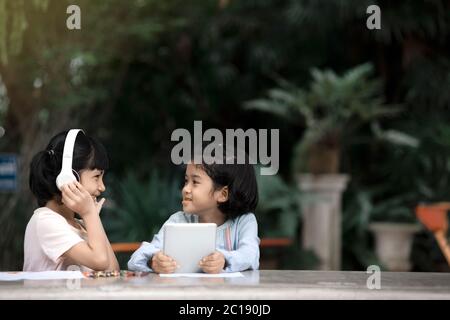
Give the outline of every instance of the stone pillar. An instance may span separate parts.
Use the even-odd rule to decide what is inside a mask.
[[[303,174],[297,175],[298,186],[304,197],[301,201],[303,227],[301,240],[303,249],[311,249],[317,256],[320,260],[319,270],[341,270],[341,223],[342,219],[341,206],[341,196],[346,187],[350,176],[341,174],[325,174],[321,175]]]

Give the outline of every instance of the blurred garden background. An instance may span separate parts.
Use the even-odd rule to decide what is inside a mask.
[[[101,216],[111,242],[132,242],[149,241],[169,215],[180,209],[180,191],[183,180],[183,168],[173,165],[170,159],[172,131],[178,128],[193,130],[194,120],[203,120],[203,128],[280,129],[280,170],[276,176],[258,176],[260,200],[256,213],[262,238],[287,238],[293,240],[290,246],[262,248],[262,258],[276,263],[261,265],[285,269],[316,269],[321,258],[302,244],[305,203],[320,203],[320,198],[299,188],[299,173],[346,176],[348,180],[342,193],[340,229],[340,270],[365,270],[371,264],[383,265],[377,253],[373,222],[413,223],[418,227],[413,235],[409,269],[413,271],[450,271],[433,235],[418,224],[414,210],[418,204],[450,201],[450,2],[443,0],[414,1],[366,0],[211,0],[194,1],[158,0],[0,0],[0,154],[18,156],[17,184],[14,189],[0,191],[0,270],[21,270],[23,262],[23,237],[26,224],[37,206],[28,188],[28,167],[33,155],[44,148],[52,135],[70,128],[82,128],[90,135],[98,137],[106,146],[111,160],[111,169],[106,173],[107,202]],[[81,10],[81,31],[66,28],[67,6],[77,4]],[[369,30],[366,25],[368,6],[374,4],[381,8],[381,29]],[[129,255],[121,257],[122,268]]]

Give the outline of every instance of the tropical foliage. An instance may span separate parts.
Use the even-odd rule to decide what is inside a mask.
[[[343,134],[331,134],[341,142],[339,170],[353,177],[344,198],[344,265],[349,269],[362,269],[371,261],[371,240],[365,224],[376,217],[397,220],[421,201],[449,200],[450,185],[448,179],[450,100],[450,64],[449,60],[450,4],[442,0],[419,1],[287,0],[228,1],[130,0],[89,1],[85,0],[0,0],[0,124],[5,134],[0,137],[0,151],[20,154],[20,185],[17,193],[0,194],[0,266],[3,270],[20,268],[23,231],[35,205],[27,186],[28,168],[32,156],[43,147],[53,134],[69,127],[82,127],[105,143],[111,159],[111,171],[116,179],[107,186],[111,193],[108,202],[115,206],[105,213],[104,222],[112,215],[110,229],[113,239],[147,239],[164,216],[174,210],[176,194],[172,189],[176,169],[170,162],[171,132],[176,128],[192,129],[194,120],[202,120],[204,128],[280,128],[280,175],[261,187],[261,226],[266,234],[292,234],[297,209],[291,185],[292,177],[289,163],[304,159],[296,153],[296,145],[310,145],[331,128],[338,128]],[[65,27],[66,9],[69,4],[80,5],[83,29],[71,31]],[[366,29],[366,7],[372,4],[380,5],[382,12],[382,30]],[[243,108],[244,103],[262,98],[271,103],[267,113]],[[413,255],[423,257],[430,240],[421,237]],[[421,263],[420,270],[431,270],[433,266]],[[389,106],[402,106],[395,114]],[[289,111],[285,118],[272,115]]]

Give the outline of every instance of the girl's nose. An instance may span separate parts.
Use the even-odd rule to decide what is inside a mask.
[[[99,191],[101,192],[105,192],[106,188],[103,182],[100,182],[99,187]]]

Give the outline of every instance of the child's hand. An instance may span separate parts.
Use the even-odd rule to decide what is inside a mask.
[[[203,258],[202,259],[199,263],[200,268],[206,273],[219,273],[224,269],[225,265],[225,258],[221,252],[217,251],[215,251],[215,252]]]
[[[159,273],[172,273],[176,270],[178,266],[175,260],[168,256],[163,254],[161,251],[156,252],[151,259],[150,268],[152,268],[154,272]]]
[[[77,213],[82,217],[88,214],[99,213],[103,204],[105,200],[104,198],[99,202],[95,204],[94,200],[87,190],[77,181],[76,181],[63,186],[61,191],[62,193],[62,201],[66,207]]]

